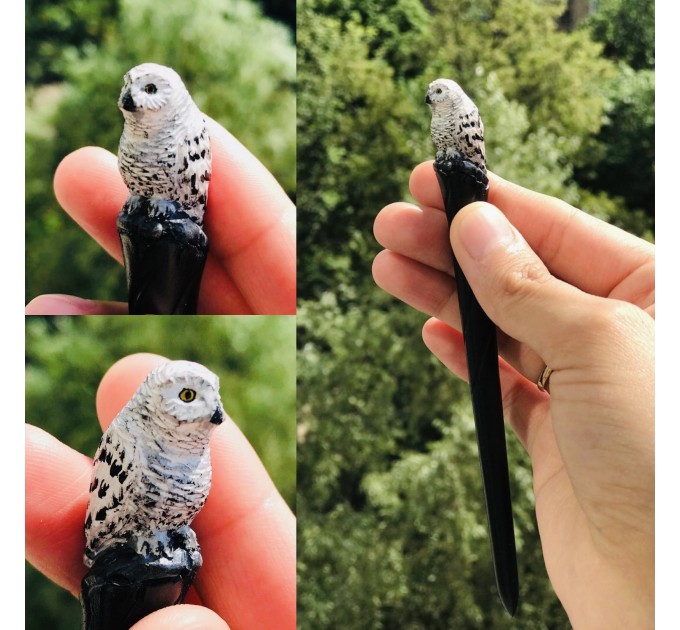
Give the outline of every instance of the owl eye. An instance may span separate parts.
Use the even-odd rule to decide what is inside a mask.
[[[154,94],[157,92],[157,88],[155,84],[151,83],[149,83],[144,87],[144,91],[148,94]]]
[[[180,391],[179,396],[180,400],[187,403],[192,402],[196,397],[196,390],[185,388]]]
[[[436,91],[437,94],[441,94],[442,93],[442,89],[440,88],[439,87]]]

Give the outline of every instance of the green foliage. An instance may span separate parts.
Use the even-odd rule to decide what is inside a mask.
[[[453,76],[464,86],[480,107],[485,119],[489,165],[497,173],[530,187],[577,204],[583,198],[572,182],[573,165],[584,144],[603,124],[607,100],[600,85],[615,76],[615,65],[600,57],[601,45],[591,42],[586,32],[566,33],[557,30],[555,19],[564,3],[509,0],[498,2],[435,2],[434,13],[425,17],[423,4],[411,13],[410,30],[387,29],[385,16],[413,5],[411,0],[393,4],[377,0],[357,6],[348,0],[306,0],[299,8],[298,69],[298,122],[299,170],[304,181],[299,200],[299,249],[305,253],[300,265],[298,295],[311,299],[330,289],[350,298],[369,275],[370,260],[377,250],[369,232],[376,212],[388,200],[402,197],[411,166],[433,154],[427,131],[429,114],[421,99],[427,85],[435,76]],[[419,61],[415,66],[408,61],[412,52]],[[404,64],[393,53],[399,49]]]
[[[298,295],[307,296],[325,290],[334,278],[341,284],[368,272],[366,250],[374,247],[370,234],[370,227],[376,211],[384,201],[387,190],[392,198],[398,196],[407,178],[414,151],[421,153],[422,147],[403,140],[418,135],[413,131],[419,108],[410,97],[406,86],[394,82],[392,70],[382,57],[372,57],[370,52],[376,37],[375,31],[352,21],[342,24],[339,20],[314,13],[307,2],[299,8],[298,67],[298,146],[301,157],[299,168],[305,183],[299,199],[298,222],[305,227],[299,234],[299,249],[304,253],[304,273],[299,274]],[[356,265],[364,267],[358,275]]]
[[[102,376],[115,361],[133,352],[154,352],[172,358],[198,361],[217,373],[220,378],[222,400],[225,408],[251,442],[288,504],[295,509],[295,325],[293,317],[117,317],[29,318],[26,323],[26,409],[28,421],[46,430],[68,445],[86,454],[93,455],[101,436],[101,430],[96,420],[95,395]],[[59,589],[32,569],[27,572],[27,627],[71,628],[77,626],[78,604],[72,597],[59,594]],[[64,614],[72,621],[63,626],[57,625]]]
[[[598,88],[599,82],[611,74],[611,65],[598,56],[602,47],[592,42],[585,33],[566,33],[557,30],[556,19],[562,12],[566,3],[561,1],[511,0],[449,3],[444,0],[436,0],[437,17],[434,21],[432,47],[441,45],[441,53],[432,55],[431,75],[450,76],[460,82],[475,100],[478,71],[493,72],[497,75],[500,88],[509,99],[521,102],[529,111],[532,127],[542,127],[566,141],[577,139],[598,130],[605,101]],[[566,158],[576,147],[568,142],[561,149]]]
[[[280,21],[288,26],[294,32],[296,28],[296,5],[294,1],[290,0],[257,0],[257,4],[261,6],[263,13],[274,20]]]
[[[309,508],[325,511],[335,498],[326,494],[346,482],[345,498],[360,504],[363,500],[359,482],[366,471],[384,469],[404,445],[423,449],[428,441],[440,437],[440,431],[432,426],[432,414],[446,414],[446,405],[432,409],[432,403],[446,398],[452,390],[458,393],[461,384],[451,384],[447,379],[433,380],[427,391],[413,375],[423,370],[423,365],[435,366],[436,362],[418,341],[418,332],[423,320],[422,314],[394,308],[393,302],[375,292],[374,300],[368,298],[362,306],[343,309],[333,294],[327,293],[316,303],[307,303],[298,310],[298,338],[304,340],[298,356],[298,372],[302,377],[298,385],[298,425],[305,447],[300,449],[298,465],[301,494]],[[390,369],[394,364],[399,370]]]
[[[655,104],[654,70],[634,70],[622,62],[617,77],[607,84],[609,103],[606,121],[597,137],[589,142],[576,174],[578,180],[594,190],[605,191],[611,195],[620,197],[630,210],[641,209],[646,216],[645,229],[653,226],[655,203],[654,175],[655,149]]]
[[[42,628],[48,628],[52,630],[73,630],[80,627],[81,619],[80,605],[76,599],[66,590],[59,588],[26,562],[25,567],[25,590],[26,594],[25,599],[26,606],[25,613],[25,629],[30,630],[36,630]]]
[[[393,2],[385,2],[381,0],[370,0],[358,3],[353,0],[312,0],[305,5],[319,14],[331,15],[342,23],[351,23],[369,28],[371,32],[369,47],[371,56],[378,56],[383,58],[399,77],[410,77],[422,73],[427,62],[420,49],[428,42],[431,23],[430,16],[420,0],[397,0]]]
[[[614,222],[649,237],[653,233],[655,206],[654,144],[655,130],[654,78],[654,3],[648,0],[606,0],[600,3],[596,12],[585,24],[595,38],[603,43],[605,55],[617,61],[617,75],[603,84],[603,92],[607,99],[604,122],[599,134],[587,140],[577,162],[576,181],[596,193],[603,192],[616,199],[620,206],[611,218]]]
[[[510,620],[500,606],[495,592],[473,422],[468,404],[460,402],[468,386],[456,380],[431,356],[417,337],[424,316],[396,306],[379,295],[357,307],[341,308],[331,294],[324,294],[318,303],[307,303],[298,312],[298,337],[305,340],[298,355],[298,517],[298,599],[300,628],[522,628],[569,627],[545,577],[533,509],[532,481],[526,454],[513,436],[509,437],[511,479],[522,583],[522,608],[517,623]]]
[[[479,75],[477,105],[485,112],[484,121],[487,138],[486,145],[488,166],[495,172],[510,180],[532,189],[556,196],[573,203],[578,200],[578,193],[571,182],[572,168],[565,159],[564,150],[569,141],[556,135],[556,133],[540,126],[531,125],[529,107],[523,103],[510,99],[504,94],[496,74],[492,73],[485,77]],[[536,161],[536,156],[541,156],[540,160]]]
[[[65,56],[66,52],[82,50],[87,43],[94,43],[101,40],[118,14],[119,8],[119,0],[100,0],[96,2],[85,0],[67,0],[56,3],[46,0],[26,0],[25,51],[26,55],[25,70],[27,83],[33,85],[55,82],[63,79]]]
[[[400,619],[407,623],[400,627],[425,628],[524,628],[569,627],[549,585],[542,573],[542,559],[533,511],[534,507],[531,476],[527,456],[513,435],[509,434],[509,459],[521,587],[521,619],[511,620],[498,604],[484,512],[483,489],[479,472],[474,423],[468,403],[451,405],[448,418],[434,422],[442,430],[442,439],[429,444],[426,453],[405,452],[389,471],[367,475],[364,481],[369,503],[377,515],[379,534],[400,552],[390,555],[399,559],[401,566],[396,568],[395,577],[406,583],[398,606],[391,607],[382,624],[374,627],[395,627]]]
[[[591,31],[595,39],[605,44],[605,54],[610,57],[624,61],[633,68],[637,70],[655,67],[655,4],[653,0],[599,0],[596,12],[589,19],[586,25]]]
[[[183,78],[199,107],[235,134],[271,170],[292,197],[295,190],[295,58],[289,30],[261,16],[258,8],[248,0],[198,0],[192,3],[170,0],[160,4],[151,0],[120,0],[120,16],[108,25],[106,36],[96,45],[83,46],[78,54],[73,49],[62,52],[65,84],[59,88],[29,90],[28,95],[27,172],[26,191],[27,299],[44,292],[62,292],[103,299],[125,299],[124,274],[58,207],[50,189],[53,174],[61,158],[80,146],[97,144],[115,152],[122,129],[122,118],[115,104],[122,84],[122,76],[129,68],[147,60],[173,66]]]

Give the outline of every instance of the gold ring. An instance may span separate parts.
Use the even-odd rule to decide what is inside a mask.
[[[546,366],[541,373],[538,379],[537,384],[538,389],[543,392],[548,392],[548,381],[553,371],[554,370],[546,365]]]

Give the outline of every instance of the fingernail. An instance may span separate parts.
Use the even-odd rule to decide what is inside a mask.
[[[490,204],[480,204],[475,210],[464,217],[459,227],[458,234],[461,241],[470,256],[476,260],[480,260],[490,251],[496,247],[501,246],[506,247],[516,239],[515,233],[509,222],[499,210]]]

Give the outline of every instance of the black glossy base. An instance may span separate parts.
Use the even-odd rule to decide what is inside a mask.
[[[453,260],[468,368],[470,388],[478,442],[493,560],[498,590],[503,605],[510,615],[514,615],[518,604],[518,575],[504,425],[502,399],[499,375],[496,327],[482,309],[460,267],[454,253]],[[488,178],[482,170],[460,156],[452,159],[435,161],[434,168],[442,193],[449,226],[460,209],[476,201],[486,201],[488,194]]]
[[[204,232],[181,208],[177,202],[161,200],[150,201],[142,197],[130,196],[118,216],[117,225],[123,251],[128,287],[129,314],[196,314],[199,290],[208,248],[208,241]]]
[[[486,201],[488,196],[488,179],[485,172],[471,162],[463,158],[462,154],[458,154],[450,159],[443,159],[434,161],[434,169],[442,192],[447,219],[450,225],[456,213],[465,206],[476,201]]]
[[[201,564],[200,554],[190,555],[185,553],[173,564],[163,563],[138,554],[129,547],[120,544],[99,556],[90,570],[83,579],[81,584],[82,630],[127,630],[138,621],[155,610],[183,602]]]

